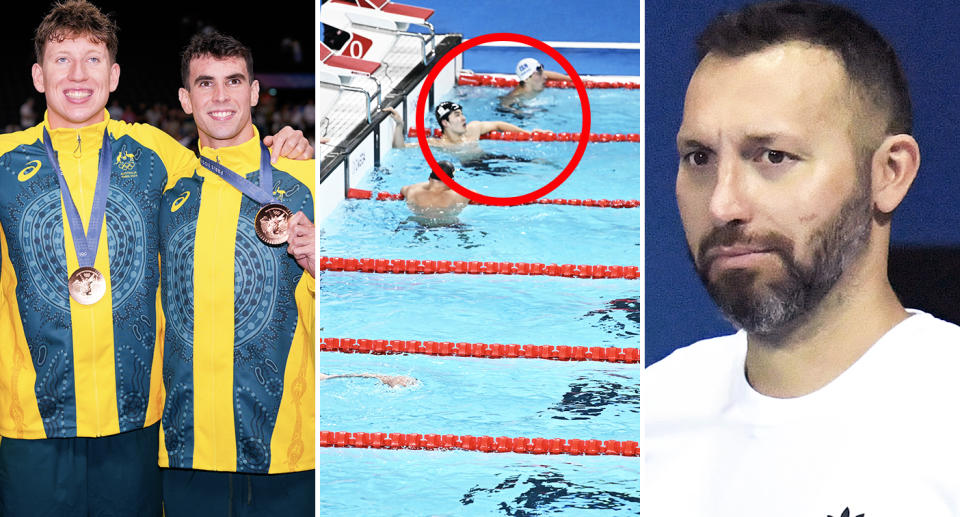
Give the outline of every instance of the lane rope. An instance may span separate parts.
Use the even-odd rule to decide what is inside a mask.
[[[632,457],[639,457],[638,441],[628,440],[624,441],[612,440],[544,438],[475,436],[469,435],[403,433],[319,431],[319,443],[321,447],[390,449],[425,450],[464,450],[491,453],[505,453],[567,455],[612,455]]]
[[[526,344],[476,343],[439,341],[395,340],[355,338],[329,338],[321,338],[319,351],[350,353],[367,353],[376,355],[407,354],[485,358],[518,358],[541,359],[564,361],[590,361],[633,364],[640,362],[640,348],[635,348],[539,345]]]
[[[554,264],[515,262],[468,261],[397,259],[334,257],[320,256],[317,261],[318,270],[373,273],[412,274],[463,274],[548,276],[590,279],[623,279],[634,280],[639,278],[639,266]]]
[[[488,75],[489,74],[461,74],[458,78],[458,85],[463,86],[483,86],[506,87],[516,87],[519,83],[518,79],[509,77]],[[603,81],[583,80],[584,87],[588,89],[609,89],[613,88],[634,89],[640,89],[643,87],[642,83],[622,81]],[[568,89],[575,88],[573,81],[548,80],[544,82],[545,87],[558,88],[564,88]]]
[[[550,199],[541,198],[527,203],[522,203],[516,206],[524,205],[543,204],[595,207],[616,208],[635,208],[641,206],[641,200],[575,199],[562,199],[558,198]],[[382,191],[376,193],[376,195],[370,190],[350,188],[347,195],[347,199],[369,200],[374,199],[380,201],[395,201],[404,200],[404,196],[399,193],[393,193]],[[489,206],[498,206],[487,203],[481,203],[471,200],[471,204]]]
[[[544,131],[518,132],[513,131],[490,131],[480,136],[480,140],[525,141],[550,142],[579,142],[580,133]],[[616,134],[602,133],[590,133],[589,138],[590,142],[595,143],[620,142],[642,142],[642,136],[637,133]],[[442,135],[442,130],[438,128],[425,128],[429,136],[439,139]],[[412,127],[408,130],[407,137],[416,137],[416,128]]]

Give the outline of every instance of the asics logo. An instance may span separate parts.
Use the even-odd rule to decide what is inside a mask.
[[[175,199],[171,206],[171,212],[175,212],[188,200],[191,192],[187,191]]]
[[[24,182],[28,180],[36,174],[42,163],[38,160],[33,160],[28,162],[24,168],[20,171],[18,175],[18,179],[20,182]]]

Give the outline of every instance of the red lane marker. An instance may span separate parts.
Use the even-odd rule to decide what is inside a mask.
[[[580,133],[576,133],[545,131],[534,131],[530,133],[503,131],[491,131],[481,136],[480,139],[489,140],[555,142],[577,141],[580,137]],[[642,142],[640,133],[611,134],[606,133],[588,133],[588,140],[592,143],[621,142]],[[442,135],[439,128],[429,129],[425,130],[431,132],[436,139]],[[409,128],[408,137],[416,137],[416,128]]]
[[[543,42],[525,35],[509,33],[493,33],[473,37],[455,47],[445,54],[427,75],[418,95],[415,114],[418,143],[427,162],[440,179],[456,192],[474,201],[500,205],[509,205],[518,204],[534,200],[554,190],[570,176],[584,155],[589,138],[590,118],[589,98],[577,72],[561,54]],[[443,68],[457,56],[467,50],[481,44],[500,41],[508,41],[521,43],[539,49],[555,60],[571,78],[577,90],[582,112],[581,137],[570,161],[557,177],[539,189],[519,196],[505,197],[487,196],[463,187],[447,175],[439,166],[426,140],[424,121],[426,102],[432,85]]]
[[[611,200],[601,199],[597,200],[589,199],[582,200],[576,199],[548,199],[540,198],[538,200],[521,204],[521,205],[542,204],[548,204],[616,208],[632,208],[639,207],[642,202],[638,200]],[[403,195],[399,193],[379,192],[374,196],[372,191],[368,190],[351,188],[348,192],[347,198],[352,199],[359,199],[366,200],[375,199],[379,201],[395,201],[404,199]],[[488,206],[498,206],[485,203],[472,203],[474,204]]]
[[[319,431],[319,445],[323,447],[428,450],[465,450],[489,453],[550,454],[579,455],[613,455],[639,458],[638,441],[626,440],[570,439],[554,438],[500,437],[446,434],[361,432]]]
[[[458,78],[458,85],[473,86],[514,87],[518,85],[518,80],[513,78],[483,74],[461,74]],[[609,89],[614,88],[621,89],[638,89],[642,87],[642,84],[628,81],[591,81],[587,80],[583,82],[585,88],[592,89]],[[547,80],[544,86],[555,88],[573,88],[575,84],[571,81]]]
[[[596,279],[611,278],[633,280],[639,278],[639,266],[601,265],[585,265],[499,262],[461,261],[428,261],[414,260],[332,257],[320,256],[317,261],[318,270],[362,272],[370,273],[417,274],[442,274],[446,273],[465,274],[537,275],[588,278]],[[428,266],[426,262],[432,262],[433,266]]]
[[[409,340],[394,340],[326,337],[320,340],[319,351],[350,353],[366,353],[378,355],[401,354],[405,353],[426,355],[492,358],[520,358],[543,359],[563,361],[590,361],[635,364],[640,362],[640,348],[535,345],[470,343]]]

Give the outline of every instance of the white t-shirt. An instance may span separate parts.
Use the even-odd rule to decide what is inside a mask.
[[[744,364],[747,345],[745,332],[703,341],[677,351],[646,370],[644,382],[646,426],[644,447],[646,456],[644,489],[641,493],[644,516],[839,517],[848,508],[850,517],[960,516],[960,327],[913,310],[912,315],[885,334],[859,360],[825,387],[802,397],[781,399],[760,395],[745,381]]]

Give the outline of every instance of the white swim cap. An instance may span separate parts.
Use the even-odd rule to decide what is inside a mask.
[[[532,75],[538,70],[542,70],[542,66],[536,59],[530,58],[525,58],[518,62],[516,69],[516,75],[520,81],[524,81]]]

